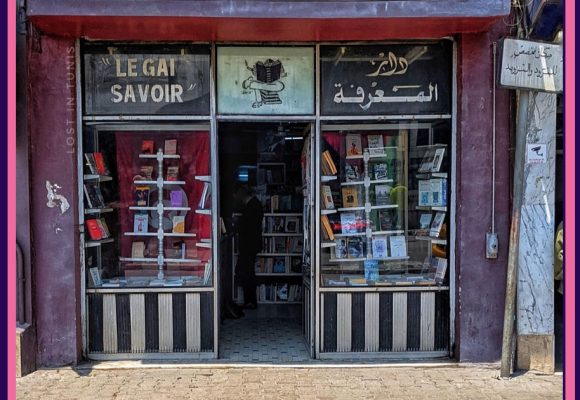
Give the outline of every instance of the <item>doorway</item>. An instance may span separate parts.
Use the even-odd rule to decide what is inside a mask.
[[[305,240],[304,203],[309,204],[309,199],[304,197],[303,184],[304,169],[310,169],[310,165],[305,166],[303,162],[304,145],[310,146],[310,123],[268,122],[222,122],[218,128],[219,148],[220,212],[225,230],[221,240],[220,289],[220,301],[219,358],[232,362],[278,363],[307,361],[311,357],[306,338],[311,330],[309,318],[305,318],[305,306],[310,304],[308,285],[310,268],[306,268],[303,253],[310,240]],[[256,309],[242,307],[245,302],[241,279],[243,274],[238,261],[239,250],[237,233],[243,205],[236,202],[234,194],[241,186],[248,191],[248,197],[254,197],[262,204],[263,220],[255,222],[261,226],[261,249],[256,256],[252,279],[256,286]],[[311,232],[308,225],[305,232]]]

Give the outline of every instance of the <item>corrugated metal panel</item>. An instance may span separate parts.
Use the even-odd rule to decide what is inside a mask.
[[[445,291],[436,293],[435,298],[435,350],[448,350],[449,346],[449,292]]]
[[[186,351],[187,347],[186,340],[186,314],[185,293],[173,293],[173,300],[172,298],[173,306],[173,351],[178,352],[182,352]]]
[[[327,352],[333,352],[337,351],[337,293],[326,293],[322,295],[322,300],[324,320],[322,340],[323,350]]]
[[[158,301],[156,293],[145,293],[145,332],[146,352],[157,352],[159,349],[159,328]]]
[[[116,294],[117,341],[118,345],[118,352],[123,353],[131,351],[131,323],[129,299],[129,294]]]
[[[103,304],[102,295],[98,294],[89,294],[88,298],[89,316],[88,339],[89,352],[103,352]]]
[[[379,351],[379,324],[383,323],[379,315],[379,293],[365,293],[364,327],[365,337],[365,346],[364,350],[367,352],[375,352]]]
[[[201,325],[201,351],[213,351],[214,343],[214,327],[213,320],[214,316],[213,309],[213,293],[201,293],[200,296]]]
[[[159,331],[159,352],[171,352],[173,349],[173,333],[172,294],[168,293],[159,293],[158,298]]]
[[[186,314],[186,330],[187,352],[199,352],[201,348],[201,323],[200,318],[201,314],[200,307],[200,295],[197,293],[187,293],[185,298]]]
[[[406,351],[407,347],[407,293],[403,292],[393,293],[393,339],[392,350],[396,352],[401,352]]]
[[[118,353],[117,334],[116,302],[116,294],[103,294],[103,351],[106,353]]]
[[[392,351],[393,343],[393,293],[389,292],[379,294],[379,348],[380,351]]]
[[[131,332],[131,352],[136,353],[141,353],[145,351],[145,298],[143,294],[130,294],[130,299]]]
[[[352,293],[351,298],[352,305],[351,314],[351,351],[356,352],[360,352],[365,351],[365,293]]]
[[[421,311],[421,292],[408,292],[407,295],[407,351],[418,351],[420,347]]]
[[[423,292],[421,295],[421,330],[420,351],[434,351],[434,332],[435,310],[435,292]]]
[[[351,331],[351,323],[352,307],[351,294],[347,293],[337,293],[337,352],[347,352],[351,351],[351,342],[352,338]]]

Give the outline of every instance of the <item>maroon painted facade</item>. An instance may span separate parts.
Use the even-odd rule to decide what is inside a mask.
[[[80,278],[80,264],[78,214],[76,140],[75,44],[74,40],[42,36],[29,37],[28,65],[29,69],[28,118],[31,157],[30,166],[31,221],[33,246],[34,304],[36,320],[37,344],[37,366],[50,366],[76,363],[80,358],[81,351]],[[60,207],[48,208],[47,182],[59,186],[57,193],[66,198],[70,206],[63,214]]]
[[[421,38],[437,38],[452,34],[457,40],[457,72],[458,94],[457,102],[456,257],[457,273],[455,355],[461,361],[499,361],[501,347],[509,223],[509,93],[498,89],[497,95],[496,208],[496,228],[501,242],[498,260],[485,260],[485,235],[491,225],[492,65],[491,43],[504,34],[505,24],[500,20],[490,30],[489,26],[495,19],[486,18],[441,19],[427,20],[421,27]],[[80,271],[78,217],[76,143],[70,146],[66,129],[74,126],[75,114],[66,99],[74,95],[74,88],[67,87],[70,78],[69,57],[75,40],[44,36],[29,43],[29,127],[31,138],[31,185],[36,307],[38,338],[38,362],[40,366],[68,364],[79,360],[81,353]],[[387,21],[375,18],[371,23],[363,19],[352,20],[266,20],[236,19],[226,25],[224,21],[181,18],[172,27],[173,19],[161,17],[124,18],[103,23],[99,17],[65,16],[31,19],[36,27],[75,38],[134,40],[202,40],[263,41],[268,27],[276,27],[266,38],[273,41],[298,40],[306,41],[333,40],[375,40],[417,38],[416,24],[403,19]],[[63,187],[59,192],[69,200],[71,208],[63,214],[56,208],[47,208],[45,180]],[[351,30],[340,30],[348,24]]]

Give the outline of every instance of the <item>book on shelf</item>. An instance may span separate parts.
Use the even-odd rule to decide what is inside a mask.
[[[420,165],[418,169],[418,172],[429,172],[432,170],[435,153],[435,149],[427,149],[423,157]]]
[[[447,206],[447,179],[443,178],[435,178],[429,180],[430,184],[431,198],[431,206]]]
[[[176,215],[172,217],[172,232],[175,233],[185,233],[185,216],[177,215]]]
[[[154,167],[149,165],[144,165],[140,167],[140,177],[144,180],[153,180],[153,176],[152,178]]]
[[[134,258],[144,258],[145,256],[145,243],[141,241],[135,241],[133,242],[132,243],[132,248],[131,257]]]
[[[84,154],[85,158],[87,167],[88,166],[90,174],[98,174],[95,158],[93,153],[86,153]]]
[[[212,266],[211,261],[208,261],[205,265],[204,271],[203,284],[204,285],[210,285],[212,281]]]
[[[379,224],[378,228],[382,231],[388,231],[395,230],[396,226],[394,219],[395,217],[393,210],[387,209],[378,210],[378,219]]]
[[[280,284],[276,285],[276,300],[279,301],[287,301],[288,299],[288,285],[289,284],[285,283],[284,284]]]
[[[173,242],[172,246],[172,250],[173,254],[171,258],[180,259],[184,259],[187,253],[186,250],[186,242],[183,240],[179,240],[181,241],[177,241]]]
[[[363,238],[361,237],[350,237],[347,241],[347,250],[348,258],[359,258],[364,257],[363,248]]]
[[[328,185],[322,185],[322,196],[324,204],[325,209],[329,210],[334,209],[334,202],[332,196],[331,187]]]
[[[148,214],[144,213],[136,213],[134,216],[134,232],[137,233],[144,233],[148,232],[148,220],[149,218]]]
[[[285,257],[275,257],[273,263],[273,273],[285,273],[286,271],[286,262]]]
[[[362,171],[359,170],[359,165],[347,163],[346,162],[344,167],[345,181],[348,182],[354,182],[362,180]]]
[[[374,186],[375,194],[375,199],[376,205],[389,205],[391,204],[390,197],[391,186],[389,185],[376,185]]]
[[[183,205],[183,195],[184,193],[180,190],[173,190],[171,191],[170,192],[170,201],[171,207],[182,207]]]
[[[179,167],[177,166],[169,166],[167,169],[167,173],[166,180],[169,181],[175,181],[179,180]]]
[[[150,187],[148,186],[136,186],[134,190],[134,195],[135,205],[145,207],[149,206],[149,197]]]
[[[431,266],[435,271],[435,282],[439,284],[443,283],[445,277],[447,266],[447,259],[439,257],[432,257],[431,262]]]
[[[402,235],[395,235],[389,237],[390,252],[391,256],[396,258],[399,257],[407,257],[406,241],[406,237]]]
[[[280,195],[279,198],[279,207],[280,211],[285,212],[290,211],[292,208],[292,196],[290,195]]]
[[[207,207],[208,199],[210,198],[211,194],[211,184],[207,182],[204,182],[204,185],[200,199],[198,203],[198,208],[200,209],[204,209]]]
[[[300,257],[292,256],[294,257],[290,257],[290,272],[293,273],[302,273],[302,258]]]
[[[109,175],[109,169],[108,169],[104,160],[103,154],[100,152],[94,152],[93,154],[97,171],[99,175]]]
[[[322,154],[322,163],[321,165],[323,172],[324,175],[334,175],[337,173],[337,169],[335,164],[328,150],[325,150]]]
[[[108,226],[104,218],[98,218],[100,219],[96,219],[98,226],[99,224],[99,229],[101,230],[103,239],[108,238],[112,237],[111,236]]]
[[[326,215],[322,215],[321,218],[322,225],[323,227],[322,231],[324,239],[334,241],[334,234],[328,218]]]
[[[430,227],[432,220],[432,214],[430,213],[421,213],[419,219],[419,228],[416,233],[416,235],[423,236],[428,236],[429,234]]]
[[[345,138],[346,142],[346,152],[347,156],[351,156],[362,155],[362,148],[361,135],[359,134],[347,134]]]
[[[383,142],[383,136],[381,135],[368,135],[367,138],[368,142],[369,154],[372,155],[385,155],[385,150]]]
[[[294,237],[290,237],[286,240],[288,241],[287,245],[287,249],[289,253],[301,253],[303,250],[303,238],[295,236]]]
[[[418,206],[431,206],[432,202],[431,184],[430,180],[418,180]]]
[[[84,192],[89,208],[105,208],[105,203],[99,186],[91,184],[84,184]]]
[[[385,236],[376,236],[372,238],[372,254],[374,259],[384,259],[388,258],[387,237]]]
[[[445,217],[445,212],[437,212],[434,217],[431,225],[430,232],[430,236],[433,237],[439,237],[444,221]]]
[[[335,249],[335,258],[340,259],[344,259],[348,258],[347,238],[337,238],[335,241],[336,244]]]
[[[340,214],[341,226],[341,230],[343,234],[349,234],[356,233],[358,232],[357,227],[357,218],[356,213],[352,213],[344,212]]]
[[[268,217],[268,231],[271,233],[284,233],[286,228],[285,221],[285,217],[279,216],[270,216],[272,217]]]
[[[270,198],[270,212],[272,212],[273,213],[278,211],[279,209],[279,196],[277,195],[271,195]]]
[[[383,180],[388,178],[388,167],[386,163],[374,163],[373,166],[373,175],[375,180]]]
[[[141,153],[144,154],[148,154],[150,155],[155,153],[155,144],[154,140],[142,140],[141,145]]]
[[[435,150],[433,158],[432,165],[430,171],[433,172],[439,172],[439,171],[441,167],[445,151],[445,148],[439,148]]]
[[[358,194],[358,188],[353,186],[346,186],[341,189],[343,206],[345,208],[358,207],[359,205]]]
[[[168,139],[164,141],[164,154],[169,155],[176,155],[177,153],[177,140],[175,139]]]
[[[89,235],[90,239],[95,241],[103,239],[103,236],[102,231],[97,220],[98,219],[88,219],[85,221]]]
[[[89,271],[91,279],[91,285],[94,287],[101,286],[103,283],[100,271],[98,267],[92,267],[94,268],[89,268]]]
[[[379,264],[377,260],[365,260],[364,263],[364,273],[366,282],[370,281],[375,282],[378,280],[379,276]]]
[[[285,227],[286,233],[298,233],[298,230],[300,222],[298,218],[299,217],[294,217],[288,216],[290,217],[286,217],[286,222]]]

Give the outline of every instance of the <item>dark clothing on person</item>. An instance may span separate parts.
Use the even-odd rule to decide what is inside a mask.
[[[236,274],[239,284],[243,287],[244,295],[244,303],[256,305],[256,285],[255,266],[256,256],[262,249],[262,228],[263,212],[261,203],[256,197],[252,197],[245,206],[239,219],[237,224],[238,242],[238,257],[236,269]]]

